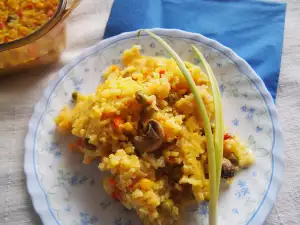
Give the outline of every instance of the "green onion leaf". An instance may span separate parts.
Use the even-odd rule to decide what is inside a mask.
[[[214,142],[213,134],[212,133],[210,120],[203,101],[201,97],[198,89],[189,71],[182,60],[176,52],[161,38],[155,34],[149,31],[145,30],[141,30],[137,33],[139,38],[141,32],[144,31],[153,38],[160,43],[174,60],[177,64],[181,71],[187,81],[189,87],[194,96],[195,101],[198,108],[198,114],[202,119],[204,123],[204,128],[205,134],[207,138],[208,156],[209,176],[210,197],[209,206],[209,225],[217,225],[217,208],[218,198],[216,186],[217,185],[216,172],[216,160]]]
[[[221,95],[220,93],[219,86],[211,68],[209,64],[206,60],[202,53],[199,51],[195,45],[191,45],[193,49],[201,63],[208,77],[211,84],[211,87],[214,101],[215,115],[215,134],[214,138],[215,138],[214,144],[215,142],[216,157],[217,175],[216,173],[217,181],[217,193],[219,196],[219,191],[221,175],[221,168],[223,155],[223,151],[224,129],[224,123],[222,105]]]

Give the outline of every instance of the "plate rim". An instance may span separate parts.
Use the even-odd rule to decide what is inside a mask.
[[[272,151],[272,177],[264,197],[258,208],[253,214],[246,224],[263,224],[269,214],[275,203],[277,195],[283,182],[284,162],[284,140],[275,105],[271,96],[262,80],[245,60],[238,56],[233,50],[212,39],[206,37],[200,34],[174,29],[153,28],[155,29],[148,29],[158,34],[172,36],[172,33],[177,38],[185,38],[197,41],[214,48],[228,57],[233,61],[243,74],[247,76],[256,87],[261,94],[268,108],[273,125],[274,139],[274,143]],[[34,149],[36,126],[43,114],[44,109],[47,105],[48,97],[51,92],[69,70],[85,58],[97,52],[104,47],[117,42],[123,39],[130,38],[137,34],[137,30],[123,33],[113,37],[100,41],[94,45],[84,50],[82,54],[73,58],[70,62],[57,72],[58,76],[49,82],[44,91],[40,100],[36,104],[31,118],[28,124],[28,131],[25,140],[24,167],[27,189],[31,197],[34,208],[37,213],[45,225],[50,225],[54,223],[60,224],[47,203],[48,198],[39,182],[37,175],[35,171],[34,158],[31,156],[34,155]],[[266,204],[266,199],[268,199]]]

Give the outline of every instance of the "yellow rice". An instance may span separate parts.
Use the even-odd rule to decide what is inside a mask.
[[[60,132],[77,136],[80,140],[70,145],[70,149],[84,154],[84,163],[88,164],[96,158],[100,159],[99,170],[104,171],[110,171],[112,175],[103,181],[104,187],[108,194],[119,201],[128,209],[135,209],[143,223],[147,225],[165,225],[174,224],[179,220],[182,207],[192,201],[202,201],[209,200],[209,183],[207,171],[207,165],[206,138],[203,132],[203,122],[197,115],[193,96],[189,90],[185,79],[174,61],[166,58],[145,56],[141,55],[139,46],[134,46],[130,49],[125,51],[122,57],[123,68],[116,65],[110,66],[104,73],[105,82],[99,85],[95,93],[90,95],[82,95],[76,92],[76,102],[73,108],[63,108],[56,120],[57,127]],[[136,95],[141,90],[155,109],[151,114],[151,118],[160,124],[164,132],[163,143],[156,152],[138,152],[132,140],[140,131],[139,125],[143,119],[144,107],[137,99]],[[224,145],[224,156],[235,155],[237,162],[236,168],[244,168],[250,166],[254,161],[254,155],[233,135],[226,134]],[[186,61],[186,66],[190,71],[199,89],[210,118],[213,122],[214,109],[213,99],[209,84],[208,78],[201,68]],[[86,139],[95,149],[87,150],[82,143]]]
[[[24,37],[32,33],[48,22],[48,21],[54,14],[57,8],[58,4],[58,0],[0,0],[0,44],[7,42],[13,41],[20,38]]]

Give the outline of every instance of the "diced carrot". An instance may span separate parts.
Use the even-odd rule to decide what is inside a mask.
[[[8,42],[9,40],[7,36],[4,37],[4,42]]]
[[[226,133],[224,135],[224,140],[226,140],[232,138],[232,136],[230,134]]]
[[[87,165],[92,163],[94,159],[94,157],[91,157],[85,154],[83,160],[83,164]]]
[[[19,17],[22,17],[23,15],[23,14],[22,10],[19,10],[17,14],[18,14]]]
[[[0,29],[3,29],[5,25],[4,22],[0,22]]]
[[[68,149],[73,152],[78,153],[82,153],[82,150],[79,148],[77,148],[79,147],[75,145],[77,144],[73,144],[71,143],[69,144],[68,145]]]
[[[111,196],[113,199],[117,199],[116,194],[116,192],[113,192]]]
[[[114,112],[103,112],[101,116],[101,119],[105,119],[110,118],[116,115],[115,114]]]
[[[140,187],[145,190],[151,189],[153,187],[154,183],[150,180],[146,178],[142,178],[139,182]]]
[[[68,144],[68,148],[71,150],[73,150],[74,146],[74,144],[70,144],[72,143]]]
[[[52,17],[54,13],[54,11],[53,10],[49,10],[47,13],[48,17]]]
[[[111,67],[111,71],[115,71],[121,69],[116,65],[111,65],[110,69]]]
[[[187,84],[185,83],[180,83],[176,85],[175,89],[183,90],[187,90],[188,88]]]
[[[80,137],[76,142],[76,145],[80,147],[81,146],[83,146],[83,141]]]
[[[28,3],[27,8],[29,9],[33,9],[33,4],[32,3]]]
[[[159,71],[160,77],[163,77],[161,76],[165,74],[165,70],[161,70]]]
[[[131,184],[129,187],[130,190],[132,191],[134,188],[135,184]]]
[[[114,118],[113,121],[114,128],[119,128],[120,126],[120,125],[124,124],[124,119],[123,121],[122,117],[118,116]]]
[[[114,191],[112,194],[112,198],[116,199],[120,201],[122,200],[122,196],[120,192]]]
[[[173,156],[169,156],[168,159],[170,162],[175,162],[175,157]]]
[[[112,185],[116,185],[116,181],[114,179],[110,178],[109,177],[108,182]]]

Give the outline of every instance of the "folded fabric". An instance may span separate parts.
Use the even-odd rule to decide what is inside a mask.
[[[106,38],[128,31],[132,31],[143,28],[174,28],[192,32],[198,33],[218,41],[224,45],[232,49],[240,56],[247,61],[262,79],[265,83],[274,100],[276,96],[281,59],[284,31],[286,4],[270,2],[266,2],[250,0],[125,0],[115,0],[113,5],[104,36]]]

